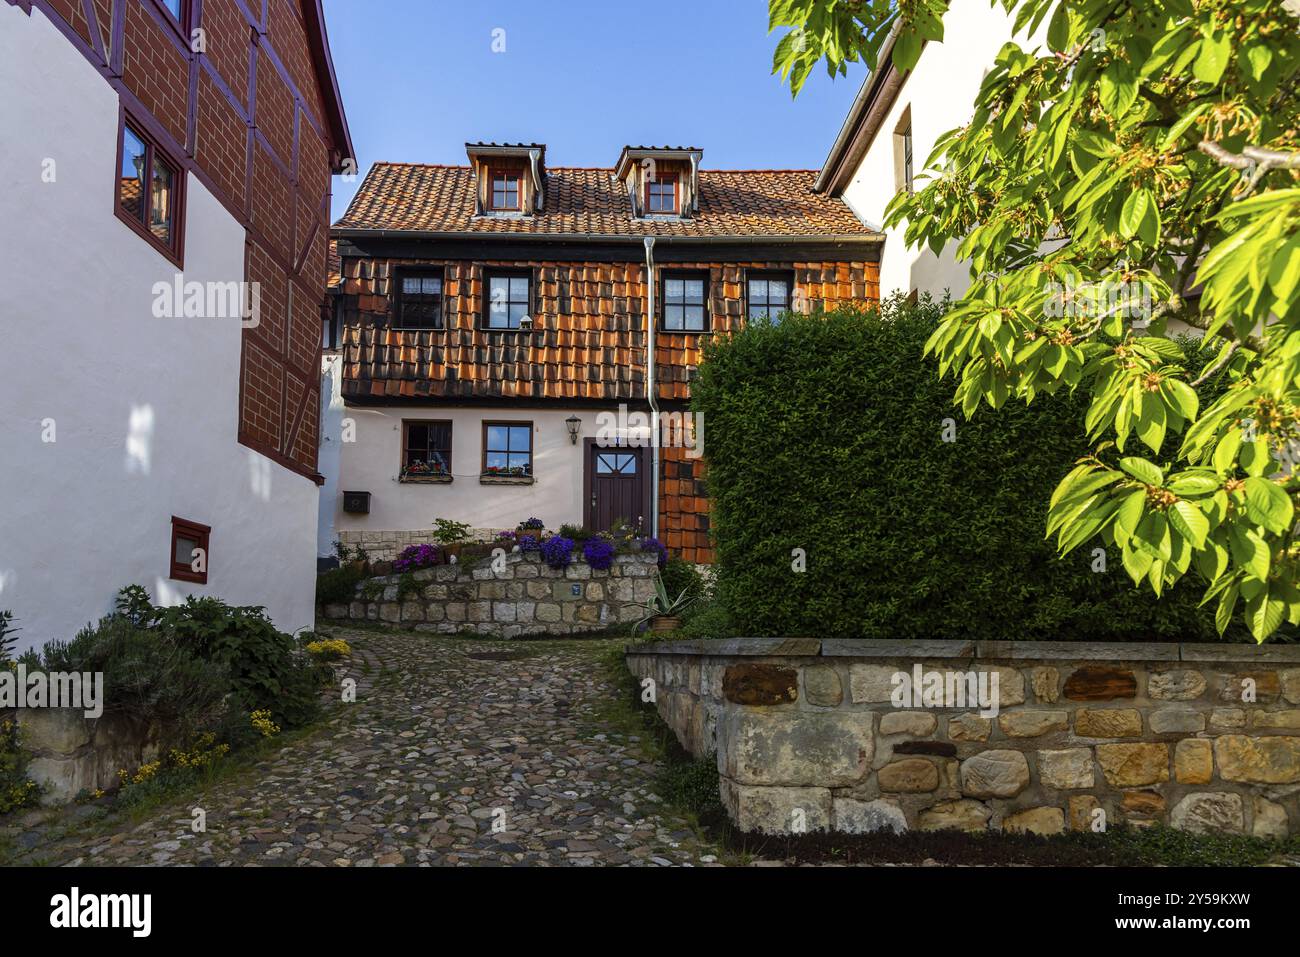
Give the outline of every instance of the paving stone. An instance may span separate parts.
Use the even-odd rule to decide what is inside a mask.
[[[521,657],[471,658],[468,653],[519,651],[519,643],[453,639],[429,634],[354,630],[341,623],[328,630],[352,644],[357,703],[331,703],[314,732],[199,793],[184,795],[138,822],[111,814],[100,823],[67,828],[82,808],[70,808],[24,831],[31,860],[49,864],[352,867],[490,865],[692,865],[719,852],[699,840],[687,821],[665,811],[655,788],[661,768],[642,751],[638,736],[599,727],[599,713],[616,693],[600,659],[618,640],[595,639],[580,646],[542,645]],[[191,833],[192,807],[207,811],[207,833]]]

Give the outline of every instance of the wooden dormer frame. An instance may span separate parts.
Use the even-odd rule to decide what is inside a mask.
[[[514,217],[537,215],[545,209],[545,146],[540,144],[517,144],[467,143],[466,148],[475,185],[474,196],[474,215]],[[492,204],[492,178],[503,173],[517,176],[519,185],[519,203],[517,207],[495,208]]]
[[[699,172],[703,151],[693,147],[640,147],[624,146],[615,167],[614,175],[628,192],[633,220],[652,218],[675,218],[687,220],[699,211]],[[665,164],[671,172],[665,171],[657,174],[660,179],[673,174],[676,178],[674,196],[676,210],[672,213],[649,211],[648,206],[648,185],[644,165],[647,160],[653,161],[658,169],[660,164]]]

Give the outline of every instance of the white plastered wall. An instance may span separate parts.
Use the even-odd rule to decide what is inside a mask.
[[[1012,36],[1012,20],[1001,7],[984,0],[954,0],[944,20],[945,41],[926,45],[914,70],[908,77],[844,192],[844,199],[864,221],[880,229],[887,206],[897,192],[895,132],[910,107],[916,189],[924,188],[923,165],[941,134],[968,123],[974,112],[974,101],[986,71],[990,69],[998,51]],[[968,265],[956,259],[952,242],[937,257],[926,247],[909,249],[904,238],[905,224],[885,230],[886,239],[882,254],[880,285],[882,298],[894,291],[910,292],[915,289],[941,298],[946,288],[957,298],[969,286]],[[1028,50],[1041,43],[1042,28],[1031,40],[1020,34],[1014,39]]]
[[[552,530],[564,523],[583,523],[583,439],[598,437],[600,410],[483,407],[467,408],[437,407],[347,407],[344,413],[344,424],[351,420],[356,441],[342,444],[339,491],[335,498],[335,527],[339,530],[412,531],[431,528],[435,518],[447,518],[485,529],[513,529],[525,518],[538,517]],[[480,484],[483,421],[529,421],[533,422],[533,485]],[[400,483],[402,420],[449,420],[452,424],[452,482],[448,484]],[[342,491],[370,491],[372,509],[367,516],[342,512]],[[565,421],[576,414],[582,421],[577,443],[571,441]],[[617,417],[617,408],[607,412]]]
[[[29,16],[0,3],[0,148],[9,176],[0,196],[0,220],[6,231],[0,290],[0,603],[21,619],[21,647],[71,637],[79,627],[109,611],[120,586],[144,584],[158,601],[173,602],[190,593],[214,595],[233,603],[265,605],[279,627],[287,632],[313,624],[317,488],[312,482],[237,443],[240,320],[154,318],[153,283],[174,281],[177,268],[113,215],[119,108],[117,94],[37,9]],[[242,281],[245,230],[192,175],[188,178],[184,281]],[[212,525],[207,586],[168,579],[171,516]]]

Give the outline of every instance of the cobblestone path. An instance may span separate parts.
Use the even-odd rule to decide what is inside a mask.
[[[348,671],[359,683],[356,704],[333,704],[318,729],[249,768],[136,820],[115,814],[98,821],[93,806],[30,814],[0,834],[12,863],[108,865],[143,864],[350,866],[419,865],[656,865],[714,863],[715,849],[701,845],[686,821],[666,811],[655,791],[656,765],[642,753],[638,736],[602,726],[600,714],[616,692],[600,659],[618,641],[497,642],[332,627],[329,633],[349,640],[355,652]],[[206,811],[206,833],[193,834],[190,823],[196,806]]]

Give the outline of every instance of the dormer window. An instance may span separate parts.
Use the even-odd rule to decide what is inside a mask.
[[[512,144],[478,143],[466,145],[468,158],[475,184],[474,215],[512,219],[533,216],[545,210],[545,146],[541,144]]]
[[[660,173],[652,178],[647,178],[646,189],[646,211],[650,214],[674,214],[678,213],[679,177],[677,173]]]
[[[698,174],[703,152],[693,147],[640,147],[628,146],[623,148],[613,174],[627,192],[633,219],[688,219],[699,212],[699,191]]]
[[[522,181],[522,170],[494,169],[491,173],[490,203],[492,211],[521,211]]]

